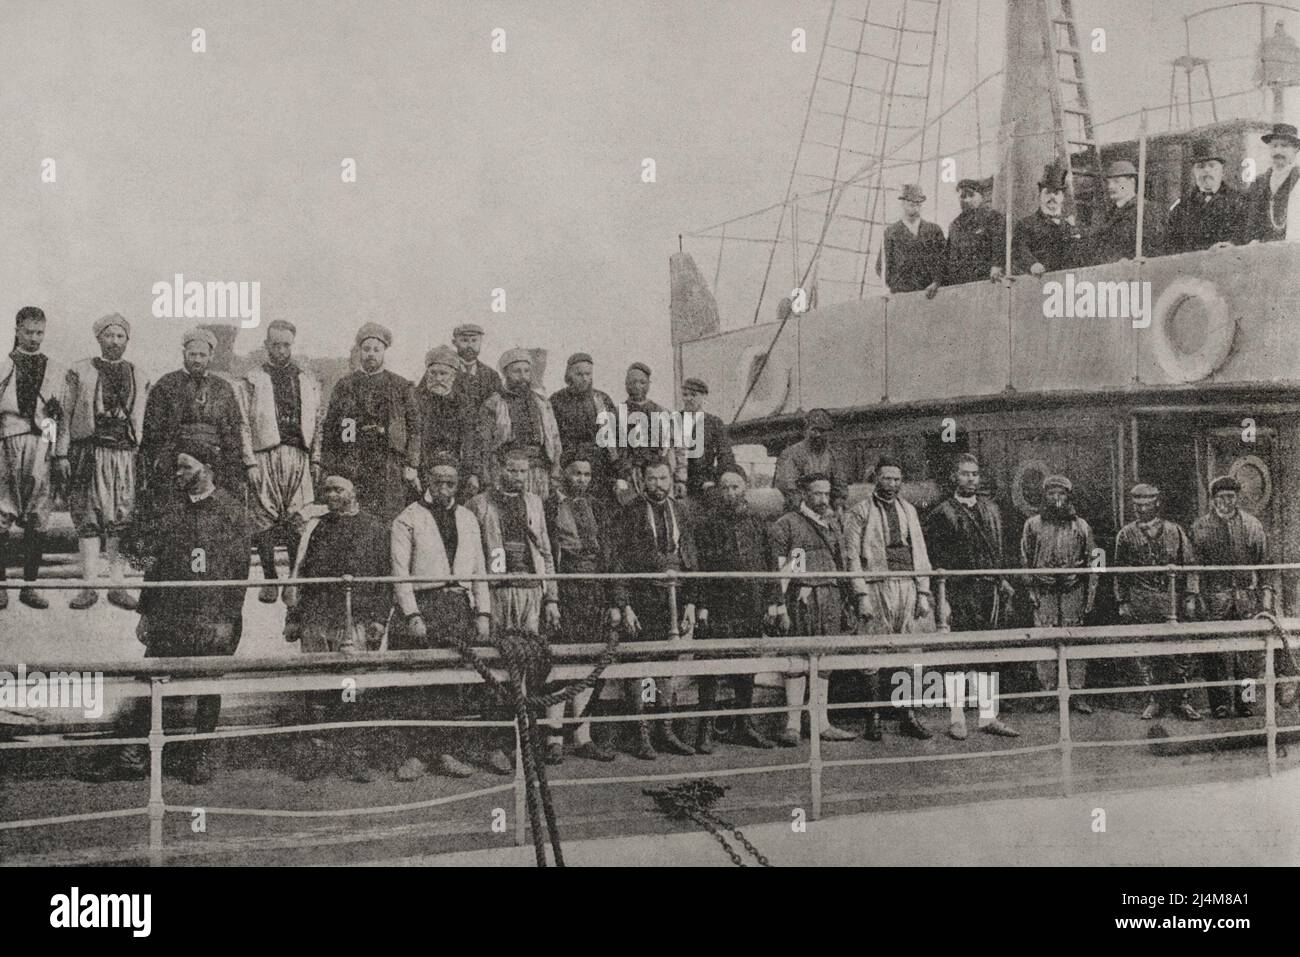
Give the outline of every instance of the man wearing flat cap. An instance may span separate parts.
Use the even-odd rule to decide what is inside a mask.
[[[1190,538],[1199,562],[1204,565],[1257,565],[1267,562],[1267,540],[1263,525],[1255,516],[1242,510],[1239,505],[1240,483],[1233,475],[1222,475],[1210,482],[1211,509],[1192,524]],[[1208,621],[1248,620],[1260,611],[1272,611],[1271,590],[1261,589],[1257,571],[1249,570],[1201,573],[1201,615]],[[1260,678],[1263,662],[1260,652],[1240,651],[1236,652],[1215,652],[1201,656],[1207,681],[1237,681],[1237,688],[1207,687],[1206,694],[1214,718],[1253,716],[1255,695],[1247,689]]]
[[[108,556],[110,579],[116,587],[107,593],[108,602],[127,610],[135,610],[137,601],[124,589],[125,561],[119,550],[120,536],[132,519],[135,506],[137,457],[144,423],[144,413],[149,386],[143,374],[124,357],[131,331],[129,321],[115,312],[96,320],[92,327],[102,355],[75,363],[67,374],[67,427],[71,443],[69,505],[79,540],[83,580],[93,581],[99,577],[101,538]],[[71,609],[87,609],[99,600],[99,591],[85,588],[70,601]]]
[[[487,397],[498,392],[503,384],[497,371],[479,360],[484,331],[479,325],[472,323],[457,325],[453,331],[453,345],[458,357],[458,370],[455,388],[463,397],[469,408],[475,416]]]
[[[527,349],[516,348],[505,351],[499,364],[505,382],[499,391],[485,399],[478,413],[477,451],[479,458],[477,472],[482,488],[496,488],[501,471],[500,453],[507,448],[520,450],[529,457],[530,467],[526,490],[544,501],[549,497],[553,482],[558,487],[561,480],[560,463],[563,447],[555,417],[543,394],[532,387],[532,355]]]
[[[1262,137],[1262,141],[1269,146],[1272,164],[1268,175],[1258,175],[1248,189],[1245,203],[1247,210],[1246,241],[1280,241],[1295,237],[1300,229],[1300,223],[1294,222],[1292,206],[1300,205],[1300,192],[1295,189],[1300,173],[1296,165],[1297,151],[1300,145],[1296,126],[1284,123],[1276,123],[1271,132]]]
[[[145,407],[141,451],[146,510],[151,517],[141,520],[154,521],[153,512],[171,502],[176,495],[173,477],[176,449],[181,442],[196,441],[212,448],[217,461],[213,462],[215,483],[242,501],[247,483],[257,481],[257,469],[248,428],[234,387],[227,380],[209,371],[218,338],[207,328],[194,327],[182,336],[183,369],[164,374],[149,392]]]
[[[1096,265],[1136,258],[1138,172],[1132,161],[1120,160],[1109,164],[1105,178],[1108,201],[1090,231],[1087,239],[1090,263]],[[1160,211],[1154,203],[1146,203],[1143,214],[1143,241],[1142,256],[1146,259],[1163,254],[1162,221]]]
[[[477,407],[471,407],[469,395],[455,388],[460,366],[457,354],[451,347],[443,345],[429,350],[425,357],[425,373],[415,389],[414,398],[420,421],[417,467],[423,471],[436,455],[443,454],[452,456],[460,466],[474,461],[474,445],[477,422]],[[462,503],[479,491],[478,476],[469,475],[458,492]]]
[[[921,206],[927,198],[917,184],[909,184],[903,187],[899,197],[903,216],[885,230],[882,248],[876,260],[876,273],[883,276],[891,293],[926,291],[928,298],[932,298],[944,277],[945,239],[942,229],[937,224],[921,219]]]
[[[670,444],[666,447],[650,445],[647,437],[646,443],[621,449],[617,462],[615,490],[619,503],[625,505],[645,495],[645,471],[647,467],[662,462],[667,464],[672,478],[671,496],[682,499],[686,493],[687,472],[686,457]],[[648,424],[658,418],[661,423],[671,414],[648,396],[652,371],[647,364],[637,361],[630,365],[625,376],[626,398],[622,404],[629,422],[638,421],[642,415]]]
[[[706,411],[708,387],[703,379],[692,377],[683,381],[682,396],[684,410],[694,416],[694,436],[701,454],[695,457],[685,456],[687,463],[687,495],[697,501],[715,486],[723,472],[736,464],[729,432],[726,424],[721,418]]]
[[[1198,564],[1190,538],[1179,525],[1160,516],[1159,489],[1152,485],[1140,482],[1129,491],[1135,519],[1120,530],[1116,538],[1114,564],[1120,567],[1186,565]],[[1114,585],[1119,617],[1125,623],[1163,623],[1175,617],[1166,573],[1161,570],[1148,573],[1114,575]],[[1191,655],[1179,654],[1137,659],[1137,666],[1143,685],[1186,684],[1191,664]],[[1150,696],[1141,718],[1150,721],[1168,710],[1188,721],[1201,720],[1201,715],[1190,703],[1187,692],[1176,689]],[[1195,620],[1200,578],[1195,571],[1176,577],[1174,603],[1184,620]]]
[[[1190,157],[1193,185],[1170,209],[1166,234],[1166,251],[1171,254],[1224,247],[1245,242],[1246,210],[1244,199],[1223,177],[1224,160],[1210,139],[1198,139],[1191,144]]]
[[[417,493],[420,432],[418,412],[411,382],[385,368],[386,352],[393,340],[390,329],[369,321],[356,332],[360,358],[360,368],[341,379],[333,389],[323,429],[322,448],[325,471],[344,471],[355,475],[359,485],[359,499],[362,509],[389,524]]]
[[[614,473],[620,450],[616,446],[600,447],[596,440],[602,414],[608,420],[615,419],[617,412],[609,395],[593,387],[594,364],[590,355],[580,352],[570,356],[566,364],[565,379],[566,387],[552,394],[549,401],[559,432],[561,446],[565,452],[582,452],[588,459],[592,473],[590,490],[592,495],[603,500],[612,500]]]
[[[773,483],[776,488],[784,494],[787,511],[798,511],[802,493],[801,478],[812,473],[821,473],[830,476],[832,508],[838,507],[846,499],[852,473],[847,457],[829,439],[835,428],[831,415],[823,409],[814,409],[804,418],[804,438],[782,450],[776,462]]]
[[[1004,269],[1005,255],[1005,219],[1002,214],[987,205],[992,189],[992,177],[986,180],[964,179],[957,183],[961,211],[950,225],[945,248],[945,268],[943,282],[946,286],[1001,278]]]
[[[1046,166],[1038,184],[1038,210],[1016,222],[1013,234],[1012,264],[1014,273],[1041,276],[1045,272],[1057,271],[1082,265],[1085,257],[1085,249],[1081,233],[1072,216],[1065,216],[1064,208],[1068,174],[1064,168],[1054,162]]]
[[[286,546],[290,568],[296,563],[300,537],[295,524],[298,513],[315,500],[322,458],[322,424],[324,412],[321,385],[315,376],[294,362],[292,354],[297,328],[287,320],[277,319],[268,324],[265,341],[266,361],[244,374],[239,391],[258,468],[250,514],[256,530],[256,542],[264,580],[273,581],[277,578],[275,544]],[[271,583],[262,587],[258,600],[270,604],[278,599],[278,587]]]
[[[66,371],[41,351],[47,317],[39,307],[26,306],[16,314],[14,349],[0,361],[0,583],[3,579],[10,555],[9,530],[14,523],[24,528],[20,553],[24,584],[19,593],[19,602],[36,609],[48,608],[48,601],[34,589],[43,554],[44,533],[49,517],[56,483],[67,483],[69,439],[66,423]],[[8,592],[0,587],[0,609],[8,606]]]
[[[1029,517],[1023,526],[1020,547],[1022,566],[1035,569],[1083,569],[1088,568],[1095,545],[1092,531],[1087,521],[1076,513],[1072,500],[1073,488],[1070,479],[1061,475],[1051,475],[1043,483],[1043,505],[1038,513]],[[1037,575],[1028,579],[1028,592],[1036,627],[1054,628],[1080,626],[1094,607],[1097,575]],[[1057,665],[1055,661],[1043,661],[1036,664],[1040,690],[1057,690]],[[1077,691],[1084,687],[1087,661],[1071,659],[1068,663],[1069,688]],[[1087,714],[1093,710],[1085,698],[1073,694],[1070,699],[1072,709]],[[1035,699],[1034,708],[1040,713],[1048,710],[1049,698]]]

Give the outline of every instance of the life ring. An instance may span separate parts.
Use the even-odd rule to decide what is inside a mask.
[[[1254,513],[1267,507],[1270,503],[1273,491],[1270,470],[1266,462],[1256,455],[1245,455],[1234,460],[1228,473],[1239,482],[1242,488],[1241,496],[1243,506]]]
[[[1204,379],[1219,368],[1231,352],[1238,322],[1230,314],[1228,304],[1212,281],[1197,277],[1179,276],[1166,286],[1154,305],[1151,331],[1153,335],[1151,348],[1154,359],[1167,376],[1177,382],[1190,383]],[[1193,347],[1177,342],[1172,324],[1182,309],[1198,307],[1204,313],[1204,333],[1201,342]]]
[[[754,383],[753,389],[749,390],[758,363],[767,349],[760,343],[748,347],[742,352],[737,368],[737,380],[740,384],[739,397],[745,402],[739,412],[746,413],[746,418],[762,418],[778,414],[784,409],[790,392],[791,372],[789,368],[779,369],[774,355],[769,358],[760,379]],[[780,372],[784,372],[784,383],[776,385],[782,377]],[[744,398],[749,389],[748,399]]]
[[[1047,463],[1038,459],[1028,459],[1019,464],[1013,479],[1011,493],[1013,504],[1026,516],[1037,514],[1041,508],[1041,495],[1043,482],[1054,473]],[[1036,483],[1032,489],[1038,493],[1039,504],[1031,503],[1026,493],[1025,481],[1030,477],[1030,473],[1037,473]]]

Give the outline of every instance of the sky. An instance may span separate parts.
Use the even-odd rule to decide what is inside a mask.
[[[67,362],[96,352],[89,325],[105,312],[122,312],[135,326],[129,355],[156,375],[179,365],[180,334],[193,320],[152,317],[153,284],[181,273],[188,279],[261,283],[261,324],[284,317],[299,326],[298,349],[305,354],[345,354],[362,322],[383,322],[396,334],[389,366],[410,377],[420,373],[423,353],[467,320],[486,327],[485,361],[516,345],[549,349],[548,389],[559,388],[564,356],[582,349],[597,360],[597,385],[618,395],[625,365],[640,358],[657,370],[651,395],[671,400],[668,261],[680,235],[783,199],[831,0],[642,0],[638,2],[416,2],[412,0],[190,0],[186,2],[7,0],[0,7],[0,56],[12,66],[0,87],[4,142],[0,149],[0,314],[37,304],[48,313],[47,351]],[[1205,5],[1188,1],[1076,0],[1081,27],[1105,26],[1108,51],[1088,58],[1097,119],[1166,101],[1170,59],[1183,51],[1182,15]],[[954,0],[946,106],[973,85],[975,38],[979,37],[982,74],[1001,66],[1003,0]],[[1235,31],[1207,23],[1195,52],[1215,58],[1216,93],[1248,88],[1255,14],[1242,14]],[[720,297],[724,326],[749,323],[762,270],[742,257],[729,263]],[[953,112],[943,136],[953,144],[972,134],[970,103]],[[712,280],[717,244],[687,238],[687,246]],[[261,343],[264,328],[241,331],[235,349],[246,353]],[[987,86],[981,116],[996,122],[998,85]],[[807,30],[809,53],[791,51],[791,30]],[[1107,139],[1133,134],[1133,120],[1109,125]],[[343,159],[356,161],[356,182],[341,181]],[[206,52],[193,52],[191,30],[205,30]],[[506,52],[492,52],[492,30],[505,30]],[[839,0],[839,14],[861,11],[862,0]],[[655,183],[641,181],[645,158],[655,160]],[[56,182],[40,179],[45,159],[55,160]],[[490,309],[495,289],[505,290],[505,313]]]

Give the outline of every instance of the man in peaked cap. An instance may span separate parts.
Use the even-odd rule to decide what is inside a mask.
[[[176,494],[172,477],[175,467],[175,449],[183,441],[199,441],[215,450],[214,476],[216,484],[242,501],[247,482],[256,482],[258,474],[249,432],[235,389],[229,382],[209,370],[217,344],[216,336],[209,330],[196,326],[182,336],[183,369],[164,374],[149,392],[145,407],[140,455],[145,487],[144,513],[150,514],[166,505]]]
[[[473,323],[457,325],[453,331],[453,345],[458,357],[458,373],[455,388],[462,395],[475,416],[487,397],[498,392],[503,384],[497,371],[479,360],[484,333],[482,327]]]
[[[650,445],[647,437],[644,443],[620,449],[617,465],[616,495],[623,506],[645,495],[645,469],[662,461],[668,465],[672,480],[671,495],[682,499],[686,493],[687,472],[686,457],[670,444],[666,447]],[[671,414],[648,396],[652,371],[647,364],[637,361],[630,365],[625,376],[626,399],[621,403],[620,414],[627,417],[629,438],[633,433],[632,423],[644,415],[647,423],[657,419],[663,424]]]
[[[1224,247],[1245,242],[1246,210],[1244,197],[1230,186],[1223,176],[1224,160],[1211,140],[1198,138],[1191,145],[1189,158],[1193,184],[1169,210],[1165,240],[1167,252],[1171,254]]]
[[[928,297],[933,298],[944,275],[945,239],[941,226],[921,219],[921,207],[927,198],[917,184],[907,184],[902,190],[899,197],[902,210],[902,218],[886,229],[881,251],[877,256],[876,273],[883,276],[891,294],[926,290]]]
[[[1083,263],[1085,252],[1082,236],[1072,216],[1064,216],[1064,205],[1067,186],[1067,171],[1058,164],[1052,163],[1046,166],[1038,184],[1038,210],[1016,222],[1013,234],[1013,271],[1018,274],[1028,273],[1038,277],[1047,272],[1075,267]]]
[[[829,439],[835,427],[832,417],[824,409],[814,409],[804,418],[804,438],[782,450],[776,462],[773,483],[776,488],[784,494],[786,511],[798,511],[802,495],[802,479],[810,473],[824,473],[831,478],[831,505],[836,508],[846,499],[852,473],[847,456]]]
[[[736,464],[729,432],[726,424],[721,418],[706,411],[708,387],[702,378],[690,377],[682,383],[682,400],[685,411],[694,416],[694,437],[700,451],[699,456],[687,457],[687,495],[696,500],[715,487],[724,470]]]
[[[108,592],[109,602],[128,611],[136,608],[136,601],[124,588],[125,562],[119,551],[120,536],[132,519],[135,506],[137,457],[143,428],[148,382],[134,364],[124,359],[131,331],[129,321],[114,312],[95,321],[92,328],[102,355],[76,362],[67,374],[67,429],[69,433],[71,470],[69,504],[79,540],[83,580],[92,581],[98,578],[101,538],[108,556],[111,581],[118,586]],[[98,601],[99,591],[85,588],[69,602],[72,609],[87,609]]]
[[[1090,263],[1098,265],[1136,257],[1138,171],[1131,161],[1121,160],[1110,163],[1106,172],[1106,186],[1108,201],[1104,210],[1094,223],[1087,238]],[[1147,258],[1163,255],[1163,226],[1161,213],[1155,204],[1149,203],[1144,205],[1142,257]]]
[[[418,492],[417,469],[420,436],[419,419],[411,382],[385,368],[386,352],[393,340],[391,331],[382,325],[367,322],[357,332],[356,343],[360,351],[360,368],[341,379],[333,389],[323,428],[322,451],[325,471],[342,471],[355,475],[360,486],[359,499],[362,509],[389,523]]]
[[[1260,139],[1270,147],[1272,166],[1267,176],[1260,175],[1251,183],[1246,196],[1247,217],[1246,234],[1247,241],[1280,241],[1288,238],[1288,226],[1296,219],[1291,215],[1294,197],[1300,195],[1295,189],[1300,173],[1296,165],[1297,151],[1300,145],[1296,126],[1284,123],[1276,123],[1271,131]],[[1300,222],[1289,227],[1292,239],[1297,233]]]
[[[1135,519],[1120,530],[1116,538],[1114,562],[1118,567],[1194,565],[1197,561],[1191,541],[1181,527],[1159,515],[1159,489],[1152,485],[1139,482],[1130,492]],[[1114,575],[1114,585],[1120,620],[1127,623],[1164,623],[1173,615],[1166,574],[1162,570],[1148,573]],[[1143,685],[1186,684],[1192,656],[1179,654],[1137,659],[1137,666]],[[1152,721],[1167,709],[1189,721],[1201,720],[1201,715],[1190,703],[1187,692],[1175,689],[1150,696],[1141,718]],[[1195,619],[1199,581],[1197,572],[1177,576],[1175,602],[1183,620]]]
[[[1053,474],[1044,481],[1041,511],[1025,520],[1020,541],[1021,563],[1026,568],[1060,569],[1088,567],[1095,544],[1092,531],[1087,521],[1077,514],[1072,503],[1073,485],[1067,477]],[[1028,579],[1028,592],[1036,627],[1070,627],[1081,625],[1094,606],[1098,576],[1091,574],[1086,576],[1076,575],[1044,575]],[[1036,663],[1041,690],[1057,690],[1057,666],[1055,660]],[[1069,688],[1077,690],[1084,688],[1087,661],[1071,659],[1068,663]],[[1085,698],[1070,696],[1071,708],[1086,714],[1093,711]],[[1035,711],[1047,711],[1049,698],[1035,699]]]
[[[1205,565],[1258,565],[1267,561],[1267,539],[1263,525],[1257,518],[1239,507],[1240,482],[1230,474],[1216,477],[1210,484],[1211,509],[1192,524],[1190,538],[1199,562]],[[1203,572],[1201,579],[1201,611],[1205,621],[1249,620],[1259,611],[1271,611],[1271,592],[1260,588],[1258,573],[1251,568],[1236,572]],[[1254,695],[1247,692],[1248,682],[1253,683],[1259,678],[1263,662],[1260,652],[1216,652],[1201,656],[1207,681],[1237,681],[1237,689],[1219,686],[1206,688],[1208,702],[1215,718],[1228,718],[1234,712],[1241,717],[1253,716]]]
[[[520,450],[529,457],[530,467],[526,490],[544,500],[549,497],[551,484],[561,482],[560,462],[563,448],[557,423],[550,405],[541,392],[534,389],[532,383],[532,355],[527,349],[516,348],[505,351],[498,364],[505,381],[499,391],[487,397],[478,411],[477,451],[479,458],[477,472],[482,488],[489,489],[497,486],[502,464],[499,452],[508,448]]]
[[[579,352],[570,356],[566,364],[565,379],[566,387],[552,394],[549,401],[559,432],[561,445],[566,453],[582,451],[591,467],[591,495],[608,502],[613,493],[613,477],[619,453],[616,445],[599,446],[597,440],[602,414],[607,422],[616,418],[617,412],[609,395],[593,387],[594,364],[590,354]]]
[[[1002,214],[986,205],[990,195],[992,178],[985,180],[963,179],[957,185],[962,210],[950,225],[945,250],[945,262],[944,285],[950,285],[1001,278],[1003,272],[1005,257],[1005,219]]]
[[[15,523],[25,529],[20,545],[24,585],[18,595],[22,603],[36,609],[48,608],[48,602],[34,588],[42,558],[44,533],[49,518],[54,490],[52,482],[66,483],[69,472],[68,454],[69,440],[65,419],[66,401],[66,372],[41,351],[46,323],[45,313],[37,307],[27,306],[16,313],[14,349],[0,361],[0,579],[2,583],[9,557],[8,532]],[[8,592],[0,587],[0,609],[8,606]]]
[[[443,344],[427,351],[425,358],[425,373],[415,389],[414,398],[420,422],[417,468],[423,470],[440,452],[452,456],[460,466],[473,462],[478,409],[470,404],[470,396],[455,387],[460,371],[460,360],[454,349]],[[463,503],[479,491],[479,478],[475,475],[467,475],[458,492]]]

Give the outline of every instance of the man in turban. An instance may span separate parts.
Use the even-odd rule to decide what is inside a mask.
[[[459,359],[454,349],[444,345],[429,350],[425,357],[426,372],[415,389],[414,399],[419,415],[420,425],[417,467],[423,471],[440,454],[450,455],[459,465],[472,461],[477,421],[477,408],[470,405],[470,396],[455,388],[459,369]],[[463,501],[478,493],[478,476],[469,476],[459,493]]]
[[[71,444],[70,510],[79,539],[83,579],[90,582],[98,578],[101,538],[108,555],[111,581],[118,586],[108,592],[108,602],[128,610],[136,609],[136,600],[122,587],[126,563],[119,552],[119,537],[131,520],[135,504],[136,466],[149,384],[141,372],[123,357],[130,337],[130,322],[115,312],[98,319],[92,327],[102,355],[75,363],[67,375],[67,428]],[[88,587],[77,594],[69,604],[72,609],[86,609],[98,602],[99,592]]]
[[[526,349],[516,348],[504,352],[499,364],[504,380],[502,389],[486,398],[478,413],[478,474],[483,488],[490,489],[498,485],[502,449],[520,450],[527,455],[530,465],[526,490],[544,500],[549,497],[552,481],[558,486],[561,480],[560,461],[563,447],[555,417],[546,398],[532,387],[532,356]]]

